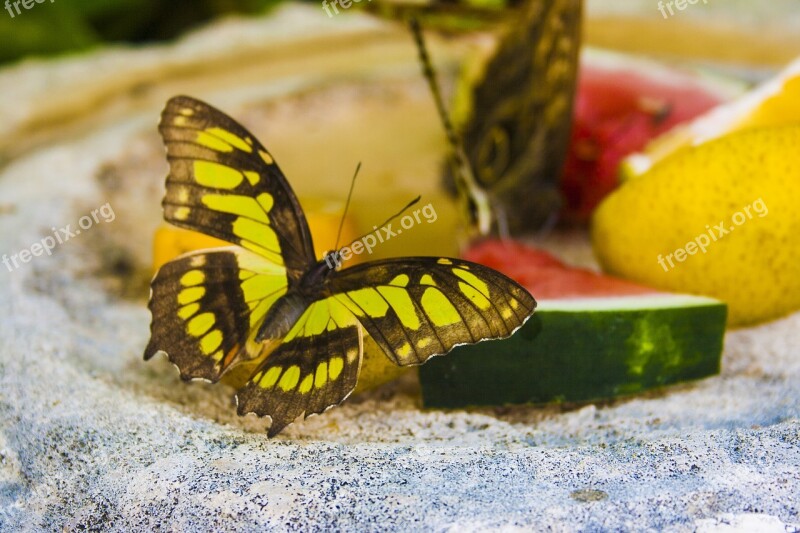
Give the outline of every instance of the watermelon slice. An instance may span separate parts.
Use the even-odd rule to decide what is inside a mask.
[[[447,356],[433,359],[419,369],[424,406],[455,408],[470,406],[557,402],[587,402],[627,395],[670,384],[707,377],[719,372],[727,310],[725,304],[710,298],[666,293],[582,269],[568,267],[548,253],[508,241],[487,241],[469,250],[465,258],[495,268],[523,284],[537,298],[538,308],[533,317],[511,338],[458,347]]]
[[[606,52],[594,51],[583,55],[577,88],[571,140],[560,186],[565,199],[565,219],[585,223],[598,203],[618,185],[618,167],[623,158],[642,149],[649,141],[681,123],[691,120],[726,100],[733,92],[731,86],[714,85],[693,75],[665,67],[657,63]]]

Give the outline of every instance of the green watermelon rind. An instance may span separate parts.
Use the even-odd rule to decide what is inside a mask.
[[[418,369],[424,406],[430,408],[460,408],[474,406],[602,401],[643,392],[668,385],[705,378],[719,373],[727,313],[726,305],[714,299],[693,296],[657,294],[653,295],[571,299],[542,301],[539,310],[510,338],[457,347],[447,356],[433,359]]]

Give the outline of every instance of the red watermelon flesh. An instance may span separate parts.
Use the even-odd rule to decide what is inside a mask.
[[[681,123],[691,120],[723,102],[723,97],[692,77],[681,72],[671,72],[665,68],[649,69],[636,65],[588,65],[583,61],[576,94],[571,140],[561,184],[565,200],[565,219],[584,223],[603,198],[618,185],[618,165],[623,158],[644,148],[649,141]]]
[[[537,300],[547,300],[655,294],[659,291],[624,280],[603,275],[586,269],[576,268],[568,266],[547,252],[509,240],[486,240],[472,247],[462,255],[466,259],[493,268],[503,273],[527,288]]]

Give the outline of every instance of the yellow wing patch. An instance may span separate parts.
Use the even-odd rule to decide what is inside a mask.
[[[487,284],[465,268],[455,268],[452,270],[453,274],[460,278],[479,292],[486,298],[490,297],[489,289]]]
[[[182,276],[180,280],[181,285],[188,287],[202,284],[205,280],[205,276],[203,272],[199,270],[191,270]]]
[[[340,376],[342,371],[344,367],[344,358],[336,356],[330,359],[328,366],[329,370],[328,374],[331,381],[335,380]]]
[[[299,366],[293,365],[286,370],[279,381],[278,385],[282,390],[287,391],[294,389],[299,381],[301,373]]]
[[[195,316],[187,323],[187,333],[192,336],[196,337],[200,337],[209,331],[216,321],[215,314],[206,312]]]
[[[194,161],[193,175],[197,183],[205,187],[217,189],[234,189],[240,185],[244,179],[244,175],[240,170],[215,162],[200,160]]]
[[[491,302],[486,295],[478,290],[473,286],[467,283],[459,282],[458,284],[459,290],[482,310],[487,310],[492,306]]]
[[[320,388],[324,386],[328,380],[328,365],[326,361],[322,361],[317,367],[315,374],[314,387]]]
[[[251,153],[253,149],[253,141],[249,138],[243,139],[231,132],[218,127],[212,127],[197,133],[197,142],[205,147],[224,152],[232,152],[235,148],[247,153]],[[181,123],[175,122],[176,125],[185,125],[186,119]]]
[[[256,199],[242,196],[237,196],[213,194],[206,194],[201,198],[202,203],[211,209],[222,212],[240,216],[260,222],[265,224],[269,224],[269,220],[263,207]]]
[[[426,314],[434,325],[440,327],[447,326],[461,322],[461,317],[456,309],[447,297],[439,290],[433,287],[428,287],[422,295],[421,302]]]
[[[194,287],[181,290],[178,296],[177,300],[180,305],[184,305],[195,302],[200,299],[205,295],[206,291],[204,287]]]
[[[259,385],[263,388],[270,388],[274,386],[277,382],[281,374],[283,369],[280,367],[272,367],[266,372],[260,380]],[[254,377],[257,379],[259,375],[258,374]]]
[[[436,282],[433,279],[429,274],[424,274],[420,279],[420,284],[423,285],[436,286]]]
[[[381,317],[385,315],[389,308],[387,301],[380,295],[374,287],[367,288],[351,291],[345,294],[365,313],[371,317]]]
[[[394,311],[400,320],[403,326],[411,330],[417,330],[420,326],[420,319],[416,312],[414,304],[407,289],[391,286],[382,286],[377,288],[377,292],[385,299]]]
[[[259,154],[261,158],[267,165],[271,165],[274,164],[274,160],[270,154],[265,151],[261,150],[260,149]]]
[[[298,337],[312,337],[320,334],[325,331],[331,331],[357,325],[358,321],[352,312],[337,297],[331,297],[315,302],[309,306],[297,322],[284,338],[284,343]]]

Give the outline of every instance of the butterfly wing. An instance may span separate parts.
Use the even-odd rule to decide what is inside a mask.
[[[361,326],[370,334],[394,363],[403,366],[421,364],[434,355],[445,354],[457,345],[510,336],[529,318],[535,309],[536,302],[524,288],[500,273],[481,265],[454,259],[419,257],[372,262],[329,274],[328,282],[321,289],[321,299],[309,306],[279,347],[260,365],[250,382],[237,393],[239,414],[254,413],[273,418],[269,434],[274,435],[302,414],[320,413],[344,400],[355,388],[363,352]]]
[[[286,292],[287,284],[285,269],[258,255],[236,247],[187,254],[164,265],[153,280],[149,307],[152,313],[151,338],[143,356],[148,359],[163,351],[178,368],[183,379],[201,379],[216,381],[234,363],[259,356],[262,348],[253,342],[252,338],[267,311],[279,297]]]
[[[240,246],[284,266],[290,286],[298,282],[303,273],[316,261],[307,221],[297,199],[283,174],[269,153],[250,132],[224,113],[203,102],[187,96],[171,98],[162,114],[159,130],[165,142],[170,170],[166,183],[166,193],[163,203],[165,220],[177,226],[201,232]]]
[[[263,362],[246,385],[236,393],[239,415],[255,413],[261,416],[270,416],[272,422],[267,435],[274,436],[303,413],[307,416],[321,413],[330,407],[340,403],[355,389],[362,360],[363,348],[362,329],[355,316],[333,298],[325,298],[314,303],[307,309],[284,339],[282,344]]]
[[[463,146],[479,188],[488,194],[499,224],[506,226],[512,234],[541,227],[560,207],[558,184],[569,141],[573,102],[576,84],[581,24],[582,0],[529,0],[522,9],[521,18],[501,41],[496,53],[487,65],[481,82],[473,88],[472,112],[462,131]],[[456,171],[452,178],[460,179]]]
[[[511,336],[532,314],[537,303],[526,289],[497,271],[481,265],[456,259],[424,257],[391,259],[363,264],[332,274],[328,283],[335,299],[352,312],[370,335],[394,363],[402,366],[422,364],[432,356],[446,354],[455,346]]]

